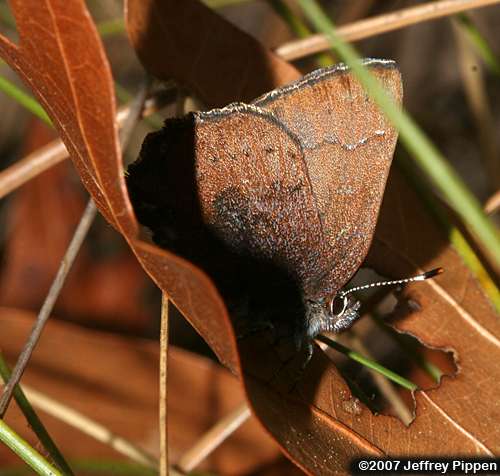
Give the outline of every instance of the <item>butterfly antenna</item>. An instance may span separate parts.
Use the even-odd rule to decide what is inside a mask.
[[[361,286],[358,286],[347,290],[340,293],[340,297],[343,297],[354,292],[371,288],[394,285],[405,284],[412,282],[419,281],[423,281],[434,277],[440,274],[444,271],[443,268],[435,268],[435,269],[425,272],[413,277],[396,280],[385,281],[377,282]]]

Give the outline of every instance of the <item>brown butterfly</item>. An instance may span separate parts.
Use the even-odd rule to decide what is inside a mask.
[[[298,81],[264,95],[250,104],[234,103],[222,109],[188,114],[185,118],[167,120],[163,129],[147,136],[138,160],[130,166],[127,181],[131,199],[140,222],[152,230],[154,241],[194,262],[212,278],[221,293],[236,324],[249,327],[268,322],[282,335],[292,336],[299,347],[324,331],[338,332],[349,327],[358,316],[359,303],[342,290],[363,262],[371,243],[398,133],[345,65],[340,64],[331,68],[317,70]],[[364,60],[365,64],[397,102],[401,102],[402,86],[400,74],[394,62],[383,60]]]

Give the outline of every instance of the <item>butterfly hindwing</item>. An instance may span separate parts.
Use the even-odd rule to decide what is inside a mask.
[[[269,93],[253,102],[255,105],[268,111],[296,137],[303,148],[305,161],[324,234],[326,252],[319,267],[310,271],[316,275],[310,282],[314,288],[307,290],[308,294],[325,295],[334,294],[349,281],[364,260],[371,243],[397,138],[397,132],[379,108],[368,96],[352,72],[342,65],[332,68],[315,71],[297,82]],[[389,94],[399,103],[402,97],[402,84],[400,74],[393,61],[377,60],[366,60],[365,64]]]

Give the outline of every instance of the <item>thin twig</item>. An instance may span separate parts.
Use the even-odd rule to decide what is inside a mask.
[[[46,322],[51,313],[73,263],[95,217],[97,212],[94,201],[90,199],[81,218],[74,235],[63,258],[53,283],[39,313],[36,321],[12,372],[11,377],[5,386],[0,401],[0,418],[3,418],[11,400],[14,389],[19,382],[42,333]],[[123,125],[121,134],[122,150],[126,148],[133,128],[130,124],[135,124],[140,116],[146,95],[151,83],[149,78],[132,103],[129,110],[129,114]]]
[[[399,10],[359,21],[337,28],[336,33],[345,41],[358,41],[362,39],[395,30],[426,21],[437,19],[464,11],[492,5],[499,2],[500,0],[439,0]],[[284,44],[276,49],[276,54],[289,61],[298,59],[332,48],[325,34],[317,34],[305,39],[292,41]]]
[[[171,82],[168,82],[161,91],[159,91],[148,97],[145,101],[141,113],[141,117],[144,118],[149,117],[159,111],[167,105],[175,101],[177,93],[177,88],[175,84]],[[119,108],[116,117],[119,126],[121,126],[130,113],[130,109],[132,106],[132,101],[130,104]]]
[[[42,147],[16,162],[4,170],[0,172],[0,199],[8,194],[53,166],[69,157],[68,153],[62,141],[57,139]],[[155,113],[173,100],[173,89],[169,89],[160,92],[146,100],[142,113],[142,117],[148,117]],[[117,116],[118,127],[121,127],[129,114],[131,105],[127,105],[119,109]]]
[[[224,417],[202,436],[194,446],[184,453],[176,465],[177,469],[185,473],[189,473],[191,471],[212,452],[250,417],[251,413],[247,404],[243,403],[230,413]]]
[[[294,11],[285,0],[269,0],[268,2],[270,7],[276,12],[287,25],[296,38],[306,38],[311,36],[312,32],[301,16]],[[328,67],[335,63],[335,59],[331,52],[326,52],[316,55],[315,61],[319,67]]]
[[[345,40],[356,41],[379,34],[400,29],[407,26],[439,18],[461,12],[491,5],[499,2],[500,0],[440,0],[408,8],[362,20],[337,28],[338,34]],[[304,39],[296,40],[283,44],[276,50],[277,54],[287,60],[294,60],[326,50],[330,48],[327,37],[322,34],[317,34]],[[47,150],[45,155],[39,159],[34,157],[41,162],[38,169],[33,171],[33,174],[20,181],[17,177],[15,188],[48,168],[56,162]],[[0,174],[0,198],[14,189],[12,188],[3,193],[3,180],[9,181],[14,180],[7,177],[12,166]],[[147,111],[154,102],[156,98],[146,101],[144,116],[148,116],[149,114],[157,111],[166,104],[163,100],[159,106],[155,106],[152,112]],[[127,107],[120,109],[117,118],[119,122],[127,113]],[[170,89],[160,94],[172,101]],[[22,175],[22,174],[14,169],[11,171],[15,175]]]
[[[168,378],[168,332],[169,302],[168,297],[163,292],[162,299],[160,334],[160,363],[159,386],[159,420],[160,442],[160,476],[169,476],[168,455],[168,392],[167,388]]]
[[[133,130],[140,119],[143,115],[142,112],[144,109],[149,89],[150,90],[153,79],[148,75],[143,82],[136,95],[129,105],[127,113],[122,122],[120,113],[117,114],[117,120],[118,124],[121,124],[120,137],[120,141],[122,153],[125,151],[131,138]]]
[[[20,355],[12,372],[11,377],[5,386],[0,401],[0,418],[3,418],[11,399],[15,387],[21,378],[23,373],[42,332],[46,322],[51,313],[68,274],[81,246],[94,219],[97,211],[94,203],[91,199],[87,205],[73,237],[58,270],[56,277],[43,304],[29,337]]]
[[[75,428],[87,435],[109,446],[118,452],[126,456],[131,460],[151,468],[157,469],[158,465],[157,461],[154,457],[124,438],[115,434],[101,424],[66,405],[28,386],[23,384],[23,389],[26,395],[33,405],[37,408]]]
[[[297,0],[303,9],[303,12],[316,29],[327,35],[338,56],[350,67],[353,74],[370,97],[380,108],[386,117],[399,131],[399,139],[401,143],[411,154],[415,161],[425,174],[428,180],[433,183],[457,214],[468,227],[481,248],[487,252],[493,266],[500,266],[500,237],[490,220],[485,216],[476,197],[472,194],[459,175],[429,138],[406,111],[398,105],[360,60],[360,56],[352,44],[345,42],[338,36],[334,25],[318,4],[318,0]]]

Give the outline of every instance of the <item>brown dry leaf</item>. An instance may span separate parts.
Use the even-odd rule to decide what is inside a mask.
[[[261,94],[275,88],[278,76],[281,82],[290,82],[298,77],[295,68],[268,51],[256,40],[220,17],[209,8],[197,0],[183,0],[181,8],[175,0],[156,1],[152,0],[127,0],[125,10],[127,28],[130,39],[140,59],[147,70],[157,77],[165,80],[174,79],[184,86],[210,107],[224,106],[233,101],[249,102]],[[231,88],[220,87],[223,84],[232,84]],[[168,58],[168,61],[158,61],[159,58]]]
[[[101,211],[111,223],[118,227],[115,216],[120,216],[120,226],[132,231],[135,227],[123,198],[118,172],[119,150],[115,120],[115,108],[110,69],[95,28],[81,2],[73,1],[46,1],[38,2],[15,0],[9,3],[15,16],[19,39],[19,47],[4,37],[0,37],[0,55],[18,73],[31,89],[49,114],[73,159],[77,165],[87,188],[91,191]],[[114,160],[117,165],[97,171],[95,167],[96,158],[109,153],[110,162]],[[111,186],[115,190],[108,196],[103,195],[103,185]]]
[[[125,437],[145,450],[157,455],[159,438],[157,425],[159,348],[155,342],[83,329],[67,323],[50,321],[23,379],[25,384],[95,420],[119,436]],[[236,408],[245,398],[237,380],[225,369],[207,359],[173,347],[170,351],[169,370],[169,444],[173,462],[206,431],[221,418]],[[202,469],[220,474],[246,474],[261,466],[271,465],[281,452],[253,417],[204,462]],[[68,461],[84,458],[127,459],[106,445],[98,442],[53,417],[40,412],[41,418]],[[14,309],[0,308],[0,347],[10,364],[14,362],[33,324],[34,314]],[[7,422],[32,443],[36,445],[36,439],[16,405],[12,405],[7,414]],[[7,448],[0,444],[0,459],[2,463],[19,464],[20,460]]]
[[[382,272],[388,272],[387,266],[390,262],[391,274],[406,275],[418,269],[429,269],[436,266],[442,266],[446,272],[437,279],[426,282],[424,286],[414,286],[404,291],[405,299],[395,312],[394,323],[397,329],[414,335],[428,346],[454,351],[459,373],[455,379],[445,378],[439,389],[423,394],[417,394],[417,411],[422,415],[422,407],[432,407],[453,425],[455,436],[462,435],[464,442],[479,454],[500,454],[500,427],[494,423],[500,420],[500,408],[496,396],[500,390],[497,361],[500,354],[500,319],[475,279],[448,242],[444,233],[437,228],[408,185],[399,175],[394,173],[389,183],[374,242],[371,263]]]

